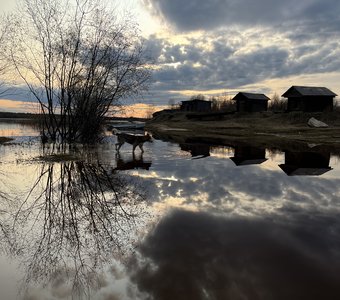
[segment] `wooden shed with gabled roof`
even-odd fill
[[[292,86],[281,96],[287,98],[288,98],[287,109],[288,112],[294,111],[313,112],[333,111],[333,101],[337,94],[325,87],[298,86]]]
[[[202,112],[207,112],[211,111],[212,102],[210,101],[198,99],[191,99],[193,100],[182,101],[181,104],[180,109],[183,111]]]
[[[239,92],[232,100],[236,101],[237,106],[236,104],[237,110],[239,112],[256,112],[267,111],[268,107],[268,100],[270,100],[266,95],[262,94]]]

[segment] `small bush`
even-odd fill
[[[340,104],[337,99],[334,99],[333,106],[333,111],[338,112],[340,112]]]
[[[219,96],[221,97],[213,97],[210,99],[212,102],[212,111],[221,112],[232,112],[236,111],[236,102],[223,96]]]
[[[287,100],[279,97],[279,95],[275,93],[272,98],[269,102],[268,105],[268,109],[269,111],[280,112],[286,111],[287,107]]]

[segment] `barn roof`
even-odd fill
[[[323,174],[333,169],[331,167],[317,168],[310,168],[295,166],[284,164],[280,164],[279,167],[289,176],[297,176],[301,175],[318,176]]]
[[[255,164],[261,164],[266,161],[267,161],[267,158],[252,158],[254,159],[249,158],[249,159],[238,157],[231,157],[230,159],[234,162],[236,166],[252,165]]]
[[[327,88],[325,87],[321,87],[301,86],[293,86],[287,90],[282,96],[287,98],[290,97],[309,96],[330,96],[334,97],[338,95],[336,94]]]
[[[237,100],[242,97],[242,98],[244,97],[250,100],[263,100],[268,101],[269,99],[266,95],[262,94],[254,93],[240,92],[231,100]]]

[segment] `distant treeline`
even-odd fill
[[[0,118],[9,118],[32,119],[38,119],[42,116],[38,114],[27,113],[23,113],[7,112],[1,112],[0,110]]]
[[[144,122],[150,119],[151,118],[147,118],[131,117],[106,117],[106,121],[128,121],[132,122],[137,121]]]
[[[15,119],[30,119],[39,120],[42,118],[42,114],[25,113],[5,112],[1,112],[0,110],[0,118]],[[109,121],[131,121],[129,122],[138,121],[144,121],[148,120],[144,118],[130,117],[106,117],[106,120]]]

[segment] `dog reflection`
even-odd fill
[[[144,161],[143,156],[144,155],[137,156],[133,155],[130,159],[124,159],[120,156],[119,152],[116,156],[116,166],[115,170],[121,170],[119,171],[128,170],[141,169],[145,170],[149,170],[150,166],[151,168],[152,162],[150,161]]]

